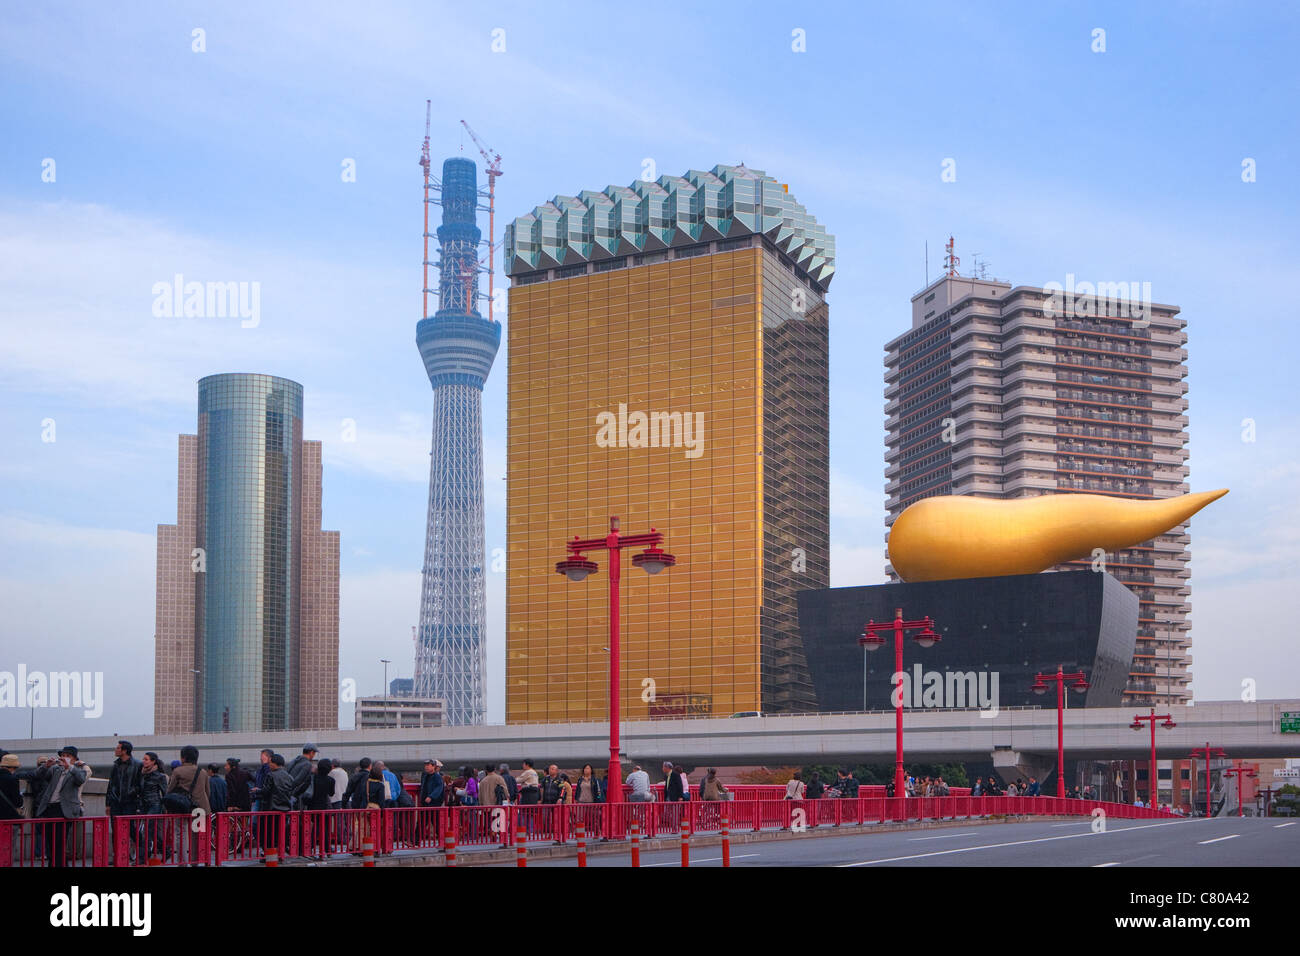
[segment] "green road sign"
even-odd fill
[[[1280,722],[1280,732],[1300,734],[1300,711],[1294,711],[1290,712],[1282,712]]]

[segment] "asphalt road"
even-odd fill
[[[1093,832],[1092,821],[970,825],[951,829],[918,830],[837,837],[812,836],[784,841],[732,844],[731,866],[824,866],[847,867],[896,866],[1004,866],[1083,867],[1156,866],[1191,867],[1246,866],[1294,866],[1300,858],[1300,824],[1269,818],[1219,818],[1169,821],[1134,820],[1110,821],[1104,832]],[[642,867],[680,866],[680,849],[641,853]],[[717,845],[692,847],[691,866],[721,866],[721,850]],[[588,856],[588,867],[630,866],[628,853]],[[574,858],[559,860],[530,860],[528,866],[576,866]]]

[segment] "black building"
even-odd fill
[[[903,700],[905,707],[999,707],[1054,704],[1054,686],[1046,699],[1030,690],[1036,671],[1083,671],[1091,685],[1086,693],[1071,693],[1070,706],[1118,707],[1127,681],[1136,641],[1138,597],[1110,574],[1077,571],[802,591],[798,596],[800,633],[820,712],[893,709],[893,618],[898,607],[907,621],[930,616],[941,639],[932,648],[922,649],[908,634],[904,654]],[[865,651],[858,642],[869,619],[887,643],[873,652]]]

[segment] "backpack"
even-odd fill
[[[366,809],[368,800],[368,786],[369,776],[367,771],[365,775],[359,778],[355,783],[349,805],[350,809]]]
[[[203,771],[195,764],[195,773],[188,790],[179,790],[170,792],[163,797],[163,806],[169,813],[187,815],[191,814],[196,805],[193,795],[200,775]]]
[[[296,781],[292,792],[288,794],[290,805],[296,808],[304,806],[309,802],[314,791],[314,780],[315,774],[311,771],[309,762],[307,762],[308,771],[304,779]]]

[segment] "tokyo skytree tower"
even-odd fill
[[[476,164],[463,157],[444,161],[441,184],[442,222],[436,232],[439,248],[438,310],[418,321],[416,341],[434,393],[428,512],[419,624],[416,636],[415,695],[445,699],[445,722],[450,725],[482,724],[485,719],[485,546],[482,438],[482,391],[500,344],[501,324],[483,317],[477,312],[480,232],[476,224],[478,197]]]

